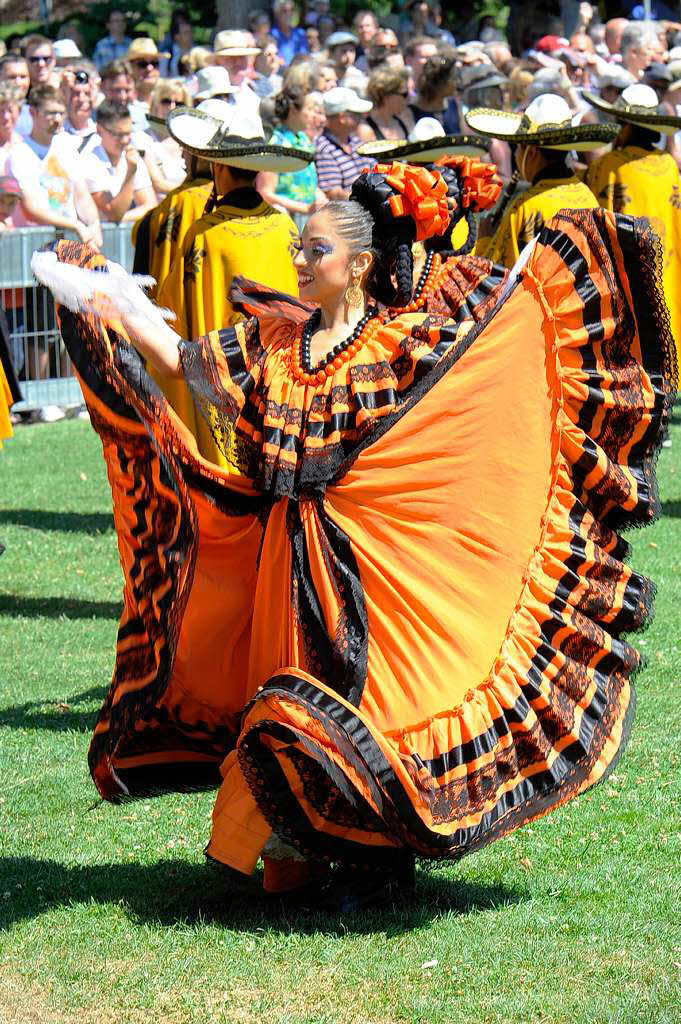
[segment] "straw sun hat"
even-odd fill
[[[262,119],[248,107],[219,100],[208,100],[204,103],[221,104],[222,117],[217,117],[203,109],[177,108],[168,115],[168,129],[173,138],[188,152],[211,162],[220,163],[247,170],[260,171],[267,170],[279,173],[292,172],[304,169],[314,158],[314,153],[291,147],[270,144],[265,141]]]
[[[586,151],[599,148],[613,140],[617,134],[616,126],[605,124],[573,124],[573,114],[564,98],[547,92],[535,98],[528,106],[523,114],[485,108],[473,108],[464,117],[472,131],[488,137],[525,145],[535,145],[547,149]]]

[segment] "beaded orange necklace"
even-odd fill
[[[350,336],[330,351],[324,360],[314,367],[310,365],[310,338],[321,322],[321,310],[316,310],[307,322],[299,328],[291,348],[290,363],[292,374],[300,382],[309,385],[322,384],[354,356],[373,336],[376,331],[383,323],[383,317],[374,307],[370,307],[365,315],[359,322]]]

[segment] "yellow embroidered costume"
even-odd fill
[[[664,254],[664,293],[670,316],[671,332],[675,340],[677,356],[681,358],[681,178],[675,159],[668,153],[655,148],[659,133],[670,134],[681,128],[681,118],[670,115],[659,108],[656,93],[646,85],[634,85],[625,89],[615,105],[587,93],[585,97],[591,105],[609,114],[620,123],[620,131],[612,151],[593,163],[588,171],[587,180],[601,206],[610,211],[648,218],[661,240]]]
[[[573,124],[570,108],[562,97],[548,93],[535,97],[523,114],[476,107],[465,115],[470,128],[484,136],[503,140],[516,145],[515,157],[518,174],[530,182],[530,188],[513,200],[505,211],[496,232],[490,237],[479,239],[475,253],[508,267],[513,266],[525,245],[538,235],[545,224],[563,209],[594,209],[598,204],[591,190],[567,167],[566,160],[570,150],[585,151],[598,148],[615,137],[617,130],[613,124]]]
[[[149,291],[150,297],[156,301],[160,289],[167,277],[174,257],[182,248],[187,232],[203,214],[213,189],[212,179],[204,175],[186,181],[166,195],[162,202],[134,225],[132,239],[135,246],[134,272],[152,276],[157,283]],[[196,435],[197,414],[191,394],[184,380],[167,378],[149,366],[150,372],[186,426]]]

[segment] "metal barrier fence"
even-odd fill
[[[81,404],[83,400],[79,385],[72,372],[70,361],[57,330],[54,304],[50,293],[34,280],[30,266],[33,252],[55,241],[57,237],[77,237],[58,233],[50,227],[30,227],[0,232],[0,291],[9,334],[10,351],[19,380],[24,400],[13,407],[13,411],[26,411],[48,405],[67,407]],[[131,270],[133,259],[133,249],[131,241],[131,224],[102,224],[103,255]]]

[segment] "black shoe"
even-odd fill
[[[365,908],[383,906],[394,902],[415,890],[415,874],[414,859],[411,854],[400,852],[379,865],[352,866],[339,865],[331,879],[319,892],[318,908],[334,914],[347,915]]]

